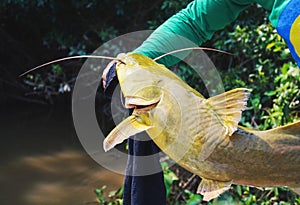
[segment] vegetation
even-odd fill
[[[4,71],[0,79],[0,91],[11,93],[1,98],[8,100],[10,96],[18,96],[17,99],[46,103],[56,103],[72,90],[77,71],[82,62],[64,63],[54,65],[49,69],[29,74],[21,81],[15,77],[29,68],[46,61],[69,55],[76,55],[89,54],[101,44],[123,33],[144,29],[154,29],[170,16],[185,6],[189,1],[161,0],[149,1],[127,0],[123,1],[111,0],[55,1],[41,0],[26,1],[20,0],[2,0],[0,4],[0,19],[1,23],[0,33],[7,46],[8,53],[1,51],[5,57],[0,66]],[[268,21],[266,12],[261,7],[253,6],[242,13],[237,21],[214,35],[213,39],[205,44],[206,47],[211,47],[231,52],[233,56],[224,55],[217,53],[207,53],[218,68],[226,90],[238,87],[246,87],[253,90],[248,104],[248,108],[243,114],[241,124],[248,127],[253,127],[262,130],[293,122],[300,119],[300,72],[290,55],[285,43]],[[168,204],[185,204],[190,205],[202,203],[207,204],[300,204],[300,197],[284,188],[267,188],[259,189],[240,186],[234,186],[219,198],[208,203],[202,202],[202,197],[194,193],[200,179],[177,166],[169,168],[166,162],[162,162],[168,196]],[[180,63],[173,70],[190,84],[205,95],[205,90],[196,74],[184,64]],[[121,203],[122,189],[110,194],[109,198],[104,197],[104,187],[95,191],[98,203],[113,205]]]

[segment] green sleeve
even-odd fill
[[[155,58],[163,53],[173,51],[177,49],[194,46],[199,46],[204,42],[210,39],[215,31],[222,29],[233,21],[238,17],[239,13],[256,1],[252,0],[194,0],[185,8],[170,18],[155,30],[141,46],[137,48],[134,52],[146,55],[151,58]],[[168,66],[175,64],[179,59],[169,56],[160,60],[160,62]],[[190,43],[182,39],[178,39],[177,35],[181,36],[191,41]]]

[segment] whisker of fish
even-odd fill
[[[25,75],[42,67],[63,61],[68,60],[86,58],[103,59],[114,60],[120,62],[123,64],[125,64],[121,59],[114,57],[105,56],[87,55],[83,55],[79,56],[72,56],[58,59],[42,64],[31,69],[19,75],[19,77],[21,77]],[[172,51],[157,57],[152,60],[156,61],[166,56],[177,53],[192,50],[205,50],[218,52],[230,55],[234,55],[228,52],[216,49],[203,47],[191,47],[189,48],[185,48]]]
[[[216,49],[203,47],[192,47],[188,48],[185,48],[172,51],[164,54],[153,59],[155,61],[156,61],[166,56],[181,52],[192,50],[205,50],[218,52],[230,55],[234,55],[233,54],[228,52]]]
[[[120,61],[122,63],[123,63],[120,59],[113,57],[104,56],[88,55],[83,55],[79,56],[73,56],[57,59],[43,64],[35,67],[25,72],[18,76],[21,77],[33,71],[45,66],[55,63],[67,60],[76,59],[87,58],[104,59]]]

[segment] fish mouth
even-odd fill
[[[147,100],[145,100],[141,98],[135,97],[126,97],[125,100],[125,107],[130,109],[130,108],[135,110],[146,111],[150,110],[156,107],[160,101],[160,97],[159,99]]]

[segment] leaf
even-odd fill
[[[63,72],[63,68],[59,65],[52,65],[52,71],[57,75],[61,75]]]
[[[240,197],[241,195],[242,197],[242,189],[240,185],[237,185],[236,188],[236,190]]]
[[[276,90],[269,90],[271,91],[266,91],[264,94],[264,95],[269,96],[273,96],[277,94]]]
[[[275,46],[275,42],[271,42],[273,43],[269,43],[266,47],[266,49],[270,49]]]
[[[198,194],[193,194],[192,196],[191,194],[191,198],[186,202],[186,205],[198,205],[202,200],[202,196]]]

